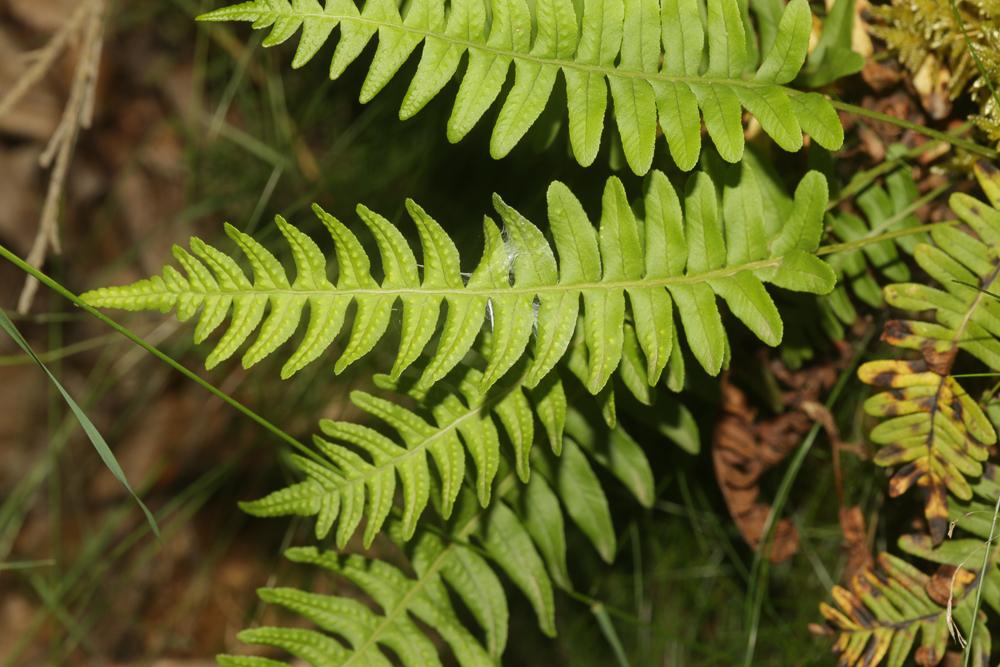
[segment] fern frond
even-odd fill
[[[975,595],[966,595],[972,582],[967,578],[957,578],[952,592],[957,603],[951,611],[945,603],[936,601],[927,592],[932,579],[904,561],[886,552],[877,557],[877,567],[856,575],[848,588],[835,586],[832,592],[836,607],[822,602],[820,610],[827,622],[822,631],[835,635],[834,651],[839,654],[839,664],[849,667],[874,667],[884,662],[890,667],[902,667],[916,644],[916,662],[922,665],[937,665],[943,658],[948,645],[950,611],[961,628],[967,633],[971,625]],[[976,624],[976,635],[973,639],[972,664],[983,667],[989,664],[990,637],[985,625],[985,615],[981,615]]]
[[[850,297],[851,291],[859,301],[873,308],[885,308],[880,281],[898,282],[910,280],[910,271],[900,252],[912,256],[918,244],[929,241],[927,234],[910,234],[890,240],[864,246],[863,251],[849,251],[831,254],[827,261],[838,276],[838,284],[831,293],[822,298],[821,302],[841,323],[849,325],[855,322],[858,316]],[[913,212],[913,204],[918,201],[919,193],[909,167],[905,166],[890,173],[885,179],[885,186],[874,184],[856,197],[855,201],[863,214],[864,218],[845,212],[829,214],[829,226],[834,237],[844,243],[855,242],[881,234],[919,226],[920,222]]]
[[[925,492],[925,513],[934,543],[941,542],[947,529],[947,492],[964,501],[973,497],[969,479],[980,476],[991,446],[998,440],[992,424],[979,405],[950,374],[957,354],[963,349],[993,370],[1000,370],[1000,301],[992,294],[1000,271],[1000,210],[962,193],[951,196],[950,206],[969,230],[942,224],[931,232],[932,244],[919,244],[913,254],[919,266],[940,284],[940,288],[913,282],[886,286],[885,299],[891,306],[908,311],[933,311],[936,322],[914,321],[889,321],[882,339],[897,347],[921,351],[921,360],[876,360],[860,366],[858,373],[862,381],[884,390],[866,401],[865,408],[869,414],[885,418],[871,433],[871,439],[881,446],[874,461],[881,466],[900,466],[890,481],[890,495],[899,496],[915,484]],[[994,196],[988,174],[981,167],[976,169],[986,191]],[[1000,205],[1000,197],[995,197],[994,206]]]
[[[325,437],[314,438],[317,449],[326,457],[323,464],[293,454],[292,461],[306,479],[253,502],[240,503],[245,512],[262,517],[297,515],[316,517],[315,536],[323,540],[336,525],[335,542],[342,549],[365,519],[364,546],[370,546],[391,513],[399,479],[401,483],[400,535],[403,540],[410,540],[431,497],[442,518],[449,519],[467,476],[481,507],[489,506],[502,460],[510,460],[521,482],[530,484],[528,494],[544,494],[532,480],[531,467],[542,466],[542,474],[558,488],[572,518],[594,542],[601,555],[609,562],[616,548],[606,499],[583,450],[620,479],[642,504],[649,506],[653,499],[652,473],[642,449],[619,426],[610,431],[606,443],[576,409],[569,409],[562,385],[555,377],[528,391],[521,382],[503,386],[487,395],[478,390],[481,373],[468,366],[455,381],[453,388],[438,387],[429,396],[411,388],[411,396],[418,399],[418,411],[401,407],[399,394],[383,398],[356,391],[350,397],[355,406],[394,429],[399,441],[365,425],[324,420],[319,425]],[[555,471],[533,448],[536,417],[548,436],[553,453],[567,458]],[[597,504],[577,515],[578,507],[568,500],[581,494]],[[509,442],[512,450],[505,455],[501,450],[501,438]],[[467,466],[467,455],[476,466],[475,481]],[[383,377],[379,384],[394,389],[394,383]],[[437,476],[431,474],[429,459],[433,461]],[[607,453],[614,443],[614,455]]]
[[[391,374],[394,380],[418,358],[433,337],[443,304],[447,307],[438,343],[417,384],[428,389],[462,360],[488,321],[495,339],[481,383],[485,393],[525,355],[534,331],[533,359],[526,373],[525,386],[536,387],[563,357],[577,328],[581,329],[587,351],[587,389],[597,394],[622,362],[629,314],[651,387],[657,383],[675,347],[675,306],[693,354],[710,375],[720,372],[729,346],[716,298],[721,297],[736,316],[767,345],[780,343],[784,327],[764,283],[798,291],[826,293],[836,281],[830,268],[813,254],[819,243],[827,197],[826,180],[814,171],[801,180],[782,226],[772,231],[765,226],[763,189],[747,168],[744,177],[719,189],[705,172],[693,174],[680,198],[664,174],[653,171],[644,199],[645,221],[637,218],[617,177],[607,180],[599,229],[595,229],[577,198],[562,183],[554,182],[548,189],[548,215],[556,252],[539,229],[496,196],[494,203],[507,235],[488,216],[484,221],[485,247],[481,261],[468,278],[463,278],[457,248],[441,226],[411,200],[406,207],[422,238],[423,272],[401,232],[380,216],[361,206],[357,210],[378,243],[384,277],[380,284],[372,277],[370,261],[357,237],[337,219],[316,207],[316,213],[330,232],[336,245],[338,281],[330,283],[323,253],[312,239],[279,217],[276,224],[291,247],[297,277],[290,281],[278,259],[258,243],[229,224],[225,229],[252,265],[252,281],[230,256],[194,237],[190,253],[176,246],[173,253],[187,275],[167,265],[162,274],[127,286],[97,289],[81,296],[90,306],[167,311],[175,307],[181,321],[200,313],[194,341],[203,342],[232,312],[230,326],[206,360],[209,369],[231,356],[260,327],[256,340],[242,356],[247,368],[276,351],[296,330],[308,304],[310,318],[303,339],[281,371],[287,378],[318,357],[338,336],[350,303],[357,306],[350,338],[334,369],[337,373],[372,350],[387,331],[395,303],[402,303],[401,342]]]
[[[384,652],[387,648],[405,665],[441,665],[433,644],[413,621],[414,617],[443,637],[459,665],[496,664],[507,642],[508,601],[495,571],[503,572],[530,601],[544,634],[555,635],[553,585],[572,589],[566,565],[565,511],[609,563],[617,549],[605,492],[584,451],[618,476],[633,493],[652,493],[651,473],[642,451],[634,441],[616,452],[617,461],[602,458],[601,451],[609,444],[619,445],[628,435],[619,430],[608,434],[612,442],[602,444],[582,415],[573,412],[562,458],[549,459],[536,449],[531,456],[537,471],[526,485],[518,485],[513,474],[506,475],[496,486],[497,499],[486,509],[479,508],[469,489],[459,496],[451,522],[443,531],[447,541],[424,529],[408,546],[413,577],[384,562],[355,555],[344,557],[310,548],[289,550],[289,559],[321,566],[349,580],[379,606],[379,612],[353,598],[315,594],[288,588],[260,590],[263,601],[279,604],[312,621],[321,631],[298,628],[260,628],[241,632],[240,641],[277,647],[312,665],[388,664]],[[285,664],[258,657],[219,656],[222,667],[261,667]],[[464,604],[478,628],[464,628],[451,601],[452,594]],[[395,520],[387,533],[393,541],[404,547],[407,528]]]
[[[506,155],[535,123],[551,95],[560,70],[565,78],[570,141],[577,160],[585,167],[594,161],[602,139],[609,87],[624,154],[632,170],[641,175],[651,169],[658,119],[675,162],[683,171],[693,169],[701,150],[701,117],[720,154],[731,163],[740,160],[744,146],[742,111],[745,107],[781,147],[792,152],[801,148],[803,131],[833,151],[844,141],[841,123],[829,101],[816,93],[800,93],[785,86],[800,72],[807,53],[812,17],[807,0],[791,0],[782,12],[768,52],[761,58],[737,0],[585,0],[580,16],[573,0],[457,0],[413,0],[402,16],[400,0],[368,0],[361,6],[348,0],[253,0],[211,11],[198,18],[205,21],[249,21],[258,29],[271,28],[264,46],[278,45],[302,31],[292,65],[299,68],[313,58],[339,26],[339,37],[330,68],[330,78],[338,78],[378,32],[378,47],[359,96],[367,103],[387,84],[421,43],[422,55],[399,112],[401,120],[411,117],[436,96],[455,75],[464,54],[469,56],[446,131],[449,141],[457,142],[466,135],[498,98],[513,63],[515,79],[497,118],[489,148],[495,159]]]
[[[487,395],[479,390],[482,374],[471,367],[465,370],[453,391],[438,391],[434,398],[421,401],[429,414],[423,416],[398,404],[400,396],[390,400],[359,391],[351,392],[351,403],[396,431],[400,442],[372,428],[355,423],[327,420],[319,422],[324,437],[313,438],[316,446],[329,462],[325,466],[303,457],[293,455],[293,461],[307,479],[254,502],[241,503],[243,510],[256,516],[316,516],[315,536],[323,540],[335,524],[337,548],[343,548],[365,517],[364,545],[369,546],[381,529],[392,508],[399,477],[403,502],[401,524],[404,540],[412,536],[434,488],[436,505],[442,517],[448,519],[467,475],[466,451],[476,467],[474,487],[480,504],[487,507],[501,460],[501,434],[512,444],[516,471],[523,482],[530,480],[530,457],[535,433],[535,414],[548,434],[553,451],[561,452],[567,403],[562,384],[555,378],[530,391],[519,381]],[[435,464],[436,480],[431,473],[429,459]]]

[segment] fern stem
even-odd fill
[[[32,266],[0,244],[0,256],[8,261],[49,288],[113,329],[154,356],[258,424],[289,445],[321,464],[323,460],[310,448],[244,404],[190,370],[124,326],[81,301],[78,296],[40,270]]]
[[[861,249],[867,246],[902,237],[928,232],[938,227],[958,224],[958,220],[951,220],[925,224],[920,226],[901,229],[883,233],[876,236],[867,236],[848,242],[825,245],[817,249],[816,256],[822,256]]]
[[[973,141],[954,136],[948,133],[933,129],[904,119],[856,105],[830,98],[830,102],[836,109],[857,115],[892,124],[924,135],[937,140],[946,142],[956,147],[985,157],[994,160],[1000,158],[1000,151],[983,146]]]

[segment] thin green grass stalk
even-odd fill
[[[603,636],[611,647],[619,667],[631,667],[620,638],[603,604],[598,603],[591,606],[591,611],[596,619]]]
[[[86,616],[87,602],[100,586],[105,572],[115,566],[120,558],[149,533],[149,525],[141,522],[128,535],[112,545],[121,523],[129,511],[120,509],[111,513],[99,528],[88,532],[89,537],[83,546],[83,553],[63,575],[59,587],[55,592],[56,600],[66,600],[66,606],[81,605],[81,616]],[[180,525],[198,509],[234,470],[233,463],[216,466],[175,496],[167,500],[156,514],[158,522],[164,525],[164,539],[169,540],[176,526]],[[47,615],[46,610],[39,610],[33,617],[15,645],[5,658],[0,667],[15,667],[21,655],[43,628]],[[63,655],[75,647],[63,645]]]
[[[113,334],[106,334],[68,345],[51,348],[44,352],[36,352],[37,357],[45,363],[52,363],[85,352],[100,348],[116,340],[117,336]],[[0,356],[0,367],[26,365],[34,363],[33,358],[26,354]],[[10,318],[13,322],[16,318]]]
[[[753,663],[764,595],[766,591],[770,567],[770,553],[778,518],[781,514],[790,495],[791,489],[804,462],[823,427],[817,422],[811,428],[789,464],[778,489],[764,528],[764,537],[754,555],[745,611],[747,627],[747,640],[743,663],[745,667],[751,667]],[[854,374],[855,369],[874,334],[874,330],[869,330],[857,346],[851,362],[842,372],[825,403],[825,409],[831,409]]]
[[[62,448],[54,445],[51,439],[47,438],[49,444],[46,450],[46,457],[50,460],[48,480],[48,511],[51,518],[49,525],[50,553],[59,565],[63,562],[62,519],[62,487],[63,483],[60,459]],[[51,382],[48,387],[47,434],[53,434],[58,426],[60,416],[65,416],[65,404],[61,403],[59,393]],[[49,335],[48,349],[57,349],[63,346],[63,324],[55,322],[47,324]],[[48,581],[50,585],[55,585],[59,577],[57,568],[44,572],[42,577],[35,574],[28,578],[33,581],[37,580]],[[58,647],[59,638],[54,633],[50,640],[50,656],[54,656]],[[64,366],[60,357],[54,364],[54,370],[57,377],[63,376]],[[49,657],[53,665],[59,664]],[[39,359],[39,364],[44,369],[44,365]]]
[[[27,263],[0,244],[0,256],[35,278],[40,282],[113,329],[137,345],[255,422],[285,442],[317,462],[321,462],[320,457],[310,448],[219,388],[201,377],[165,353],[148,343],[128,328],[81,301],[78,296],[40,270]]]
[[[38,560],[12,561],[6,562],[0,562],[0,572],[11,571],[17,571],[41,568],[47,568],[55,565],[55,559],[40,559]]]
[[[159,537],[159,529],[151,512],[132,488],[117,460],[107,443],[94,424],[57,378],[37,356],[30,346],[7,316],[4,310],[0,308],[0,328],[15,341],[20,348],[36,362],[49,379],[51,384],[56,388],[78,422],[106,467],[131,496],[139,506],[157,537]],[[53,501],[58,504],[58,496]],[[58,517],[58,511],[54,516]]]
[[[99,614],[106,608],[98,608],[91,600],[102,589],[100,585],[104,581],[107,571],[134,546],[146,536],[146,531],[140,525],[126,539],[124,544],[112,552],[113,561],[98,560],[99,570],[97,580],[87,579],[81,581],[85,585],[78,594],[74,595],[70,603],[76,606],[79,623],[86,633],[92,634],[104,616]],[[207,502],[217,488],[236,467],[232,465],[214,467],[182,493],[185,499],[170,516],[169,524],[164,528],[168,538],[181,526],[189,525],[192,518]],[[152,567],[151,562],[159,549],[159,544],[149,543],[144,552],[129,561],[130,569],[122,578],[124,582],[118,587],[125,586],[137,576]],[[61,647],[59,658],[63,661],[67,661],[77,644],[66,641]],[[114,601],[116,589],[112,589],[107,597]],[[113,606],[110,611],[114,613]]]
[[[833,210],[836,206],[864,190],[880,176],[908,166],[907,161],[917,157],[938,146],[942,141],[929,141],[908,150],[895,157],[887,159],[868,169],[855,174],[847,184],[841,190],[836,198],[831,198],[826,210]],[[957,137],[969,128],[971,124],[967,122],[947,134]]]
[[[997,505],[993,508],[993,521],[990,525],[990,534],[986,542],[986,547],[983,551],[983,565],[979,570],[979,580],[976,586],[976,601],[972,608],[972,622],[969,628],[969,640],[965,645],[965,654],[962,659],[962,667],[969,667],[969,662],[972,658],[972,646],[975,642],[976,636],[976,622],[979,618],[979,609],[983,602],[983,583],[986,579],[986,572],[990,564],[990,554],[993,550],[993,541],[997,526],[997,518],[1000,514],[1000,495],[997,495]]]

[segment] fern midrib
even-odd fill
[[[886,629],[897,630],[902,630],[910,627],[916,624],[928,622],[940,617],[944,612],[943,610],[899,621],[878,622],[873,626],[860,626],[856,629],[850,630],[841,630],[841,634],[872,634],[877,631]]]
[[[244,289],[220,287],[209,290],[166,290],[145,292],[143,296],[157,296],[186,294],[223,295],[235,297],[244,296],[325,296],[330,297],[399,296],[478,297],[494,298],[502,296],[564,294],[606,290],[610,291],[653,288],[702,283],[734,276],[743,272],[779,266],[784,258],[779,257],[716,269],[700,273],[658,278],[644,278],[628,280],[598,281],[563,283],[545,286],[476,288],[472,287],[451,288],[427,286],[376,288],[339,288],[333,285],[330,289],[298,288],[293,285],[288,288],[258,288]]]
[[[537,64],[600,74],[606,77],[629,78],[670,83],[679,83],[754,88],[773,86],[782,88],[791,93],[799,94],[800,91],[770,82],[697,75],[673,75],[662,72],[623,69],[613,66],[583,63],[573,60],[539,56],[534,54],[491,46],[484,42],[478,42],[453,36],[447,34],[374,18],[347,14],[328,14],[324,12],[286,11],[277,10],[260,13],[285,19],[321,21],[336,23],[348,21],[419,35],[424,39],[434,38],[455,46],[463,47],[467,51],[473,49],[493,55]]]

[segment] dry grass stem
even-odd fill
[[[46,47],[35,66],[26,73],[0,105],[0,114],[16,101],[15,92],[39,79],[73,34],[83,30],[79,61],[75,72],[69,97],[61,119],[40,159],[41,167],[52,169],[35,240],[26,259],[29,264],[39,267],[44,263],[50,248],[57,254],[61,252],[58,234],[58,215],[74,150],[81,130],[89,128],[92,124],[96,93],[96,86],[101,58],[107,0],[91,0],[81,4],[67,23]],[[21,315],[29,311],[38,287],[38,281],[28,276],[20,295],[17,310]]]

